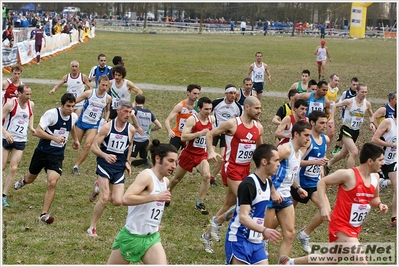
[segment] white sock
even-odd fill
[[[287,263],[286,265],[296,265],[294,263],[294,259],[290,259]]]

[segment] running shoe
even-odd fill
[[[87,232],[90,237],[98,237],[97,233],[96,232],[96,228],[91,228],[91,227],[87,229]]]
[[[200,203],[195,205],[195,209],[201,212],[201,214],[206,215],[210,214],[209,213],[206,209],[205,205],[203,204],[205,203]]]
[[[280,257],[279,261],[279,265],[288,265],[288,263],[290,259],[288,256],[284,255]]]
[[[333,157],[334,156],[341,152],[342,148],[343,147],[336,146],[332,152]]]
[[[99,187],[98,180],[96,180],[94,184],[93,190],[89,197],[89,201],[93,203],[96,199],[99,193]]]
[[[9,207],[10,206],[7,201],[6,196],[3,196],[2,199],[2,206],[5,207]]]
[[[212,248],[212,239],[211,241],[208,237],[207,239],[206,233],[203,233],[200,238],[205,248],[205,251],[209,253],[214,254],[214,252]]]
[[[222,225],[216,222],[215,223],[216,216],[215,216],[210,219],[211,229],[211,236],[216,242],[220,242],[220,233]]]
[[[312,253],[311,252],[311,248],[309,244],[310,237],[303,231],[301,231],[297,236],[298,241],[300,241],[302,245],[303,251],[304,251],[308,254]]]
[[[72,169],[72,173],[75,175],[80,175],[79,171],[78,166],[74,166]]]
[[[39,221],[42,222],[49,224],[53,223],[54,219],[54,217],[53,217],[46,213],[47,214],[44,214],[40,216],[39,217]]]
[[[14,185],[14,189],[17,190],[21,188],[25,185],[24,178],[22,178],[18,180]]]
[[[212,179],[211,177],[210,184],[210,185],[214,186],[218,186],[218,185],[215,180],[216,179]]]
[[[380,185],[379,191],[381,192],[382,190],[387,188],[388,186],[388,181],[389,181],[388,179],[380,178],[379,181],[379,187]]]

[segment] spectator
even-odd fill
[[[14,37],[13,32],[13,28],[15,28],[11,25],[8,25],[7,29],[3,32],[2,38],[2,42],[4,47],[13,47]]]

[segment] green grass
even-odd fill
[[[39,66],[33,65],[24,69],[23,77],[58,80],[69,71],[69,62],[75,59],[79,60],[81,71],[87,74],[94,64],[99,53],[107,54],[109,63],[115,55],[123,55],[128,73],[126,77],[136,83],[147,83],[173,85],[186,85],[190,83],[223,88],[228,83],[234,83],[239,86],[247,71],[248,65],[253,62],[255,51],[263,51],[265,60],[270,66],[274,81],[266,90],[286,92],[292,83],[299,80],[301,70],[308,67],[315,78],[315,65],[313,51],[320,39],[270,36],[208,35],[158,35],[111,33],[97,32],[97,37],[69,51],[45,61]],[[3,264],[105,264],[109,256],[114,238],[125,222],[127,207],[114,207],[108,204],[98,224],[97,230],[100,238],[93,240],[86,235],[94,206],[87,200],[95,180],[95,156],[91,153],[80,168],[81,176],[72,176],[71,170],[78,155],[68,142],[63,165],[64,173],[58,183],[55,198],[50,211],[56,221],[51,225],[40,224],[37,220],[41,210],[46,183],[46,177],[43,171],[33,184],[28,185],[18,191],[11,190],[8,198],[11,208],[3,208]],[[225,196],[225,187],[211,187],[205,201],[211,215],[205,216],[194,210],[201,179],[197,171],[187,175],[173,191],[171,206],[166,209],[163,217],[161,233],[169,264],[224,264],[224,241],[214,244],[215,255],[205,253],[199,238],[209,219],[220,208]],[[334,62],[328,64],[328,73],[337,72],[341,78],[341,89],[347,89],[351,76],[356,76],[371,87],[370,97],[385,98],[388,92],[396,89],[396,42],[373,39],[356,40],[340,39],[326,39]],[[396,231],[389,227],[390,212],[383,216],[373,208],[365,222],[360,238],[362,242],[396,242]],[[146,106],[151,109],[162,123],[175,104],[185,97],[185,92],[144,90],[147,100]],[[59,105],[59,99],[65,90],[58,90],[54,96],[47,95],[52,85],[32,84],[35,107],[35,127],[45,110]],[[287,99],[277,98],[263,98],[262,123],[265,128],[264,142],[272,143],[275,126],[270,123],[277,109]],[[28,169],[31,157],[39,139],[29,135],[29,140],[17,172],[17,178],[21,177]],[[301,231],[316,211],[314,204],[297,206],[296,230]],[[311,242],[324,242],[328,241],[327,224],[323,223],[311,236]],[[358,146],[370,141],[372,136],[366,122],[361,129]],[[269,245],[270,264],[276,264],[279,246]],[[152,137],[168,143],[167,133],[165,129],[153,133]],[[382,193],[382,200],[390,206],[392,187]],[[299,243],[295,241],[292,256],[304,256]],[[127,178],[126,188],[131,184],[134,178],[143,168],[134,168],[131,177]],[[328,190],[330,201],[334,203],[337,189],[331,186]],[[334,166],[333,170],[344,167],[347,163],[343,160]],[[212,99],[222,96],[221,94],[205,94]],[[382,104],[373,104],[374,111]],[[224,235],[227,227],[225,223],[222,233]]]

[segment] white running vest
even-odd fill
[[[357,106],[356,102],[356,98],[352,98],[352,103],[351,108],[350,110],[346,109],[345,110],[343,121],[343,124],[353,130],[359,130],[362,123],[363,123],[364,119],[364,115],[367,109],[367,107],[366,103],[367,103],[366,99],[363,100],[363,103],[361,107]]]
[[[383,135],[385,141],[390,143],[397,142],[397,126],[393,119],[391,118],[387,118],[391,123],[391,130]],[[397,149],[389,147],[386,147],[385,150],[384,155],[384,159],[385,165],[389,165],[397,162]]]
[[[128,213],[126,221],[126,228],[131,234],[148,235],[158,231],[164,209],[164,202],[159,201],[133,206],[128,206]],[[166,181],[164,177],[162,182],[158,179],[151,169],[142,170],[150,173],[152,178],[154,187],[150,194],[157,194],[167,189]]]
[[[264,78],[265,70],[264,64],[262,61],[261,65],[262,63],[261,67],[258,67],[256,64],[256,62],[253,62],[254,66],[252,72],[252,81],[257,83],[262,82],[264,82]]]
[[[85,85],[83,81],[83,78],[81,73],[79,73],[78,77],[74,78],[72,78],[70,72],[67,77],[67,91],[68,93],[72,93],[75,97],[76,98],[83,93],[85,89]],[[75,108],[82,107],[83,105],[83,101],[76,103]]]
[[[117,88],[115,78],[112,82],[111,86],[110,91],[112,98],[112,105],[111,103],[112,109],[117,109],[118,106],[120,101],[122,100],[131,101],[131,95],[129,91],[128,92],[128,88],[127,84],[128,80],[125,79],[121,87]]]

